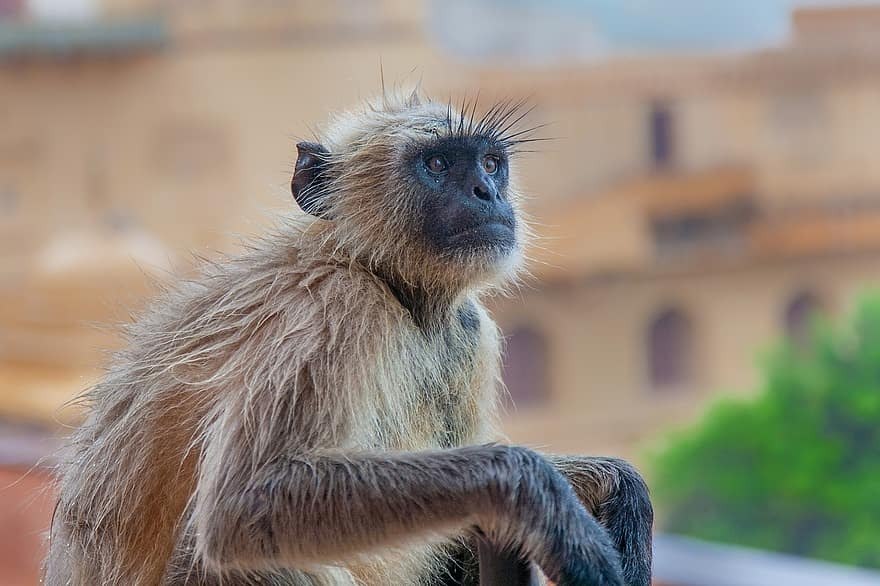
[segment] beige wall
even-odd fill
[[[830,81],[810,87],[752,89],[725,95],[701,95],[684,98],[679,104],[682,166],[694,169],[721,163],[748,163],[756,172],[758,193],[773,204],[789,204],[804,200],[833,198],[841,194],[859,195],[877,190],[880,185],[880,170],[874,162],[872,153],[880,147],[880,82],[861,80]]]
[[[529,407],[511,413],[507,429],[513,439],[558,450],[612,453],[640,459],[647,442],[661,431],[693,420],[717,396],[729,393],[747,395],[758,389],[758,357],[782,337],[785,306],[799,291],[814,291],[834,316],[847,311],[858,293],[880,281],[880,256],[867,255],[712,268],[698,273],[659,273],[544,288],[517,301],[497,304],[496,314],[506,331],[528,324],[544,334],[550,349],[549,401],[545,406]],[[652,389],[647,370],[647,334],[649,323],[658,313],[672,305],[685,312],[694,327],[696,372],[690,387],[677,389]]]
[[[12,221],[27,223],[43,234],[84,221],[105,208],[124,208],[147,228],[181,250],[216,242],[229,229],[247,229],[247,220],[260,220],[260,207],[291,208],[288,186],[296,137],[310,137],[308,125],[323,122],[329,114],[379,90],[379,50],[367,51],[355,46],[313,54],[308,50],[270,49],[233,54],[188,52],[168,58],[159,55],[122,64],[90,62],[0,70],[0,111],[5,112],[4,133],[0,140],[0,170],[8,166],[16,174],[4,175],[2,180],[21,193],[21,209]],[[430,64],[438,59],[422,46],[404,46],[383,57],[383,65],[390,79],[400,79],[416,63]],[[32,153],[21,167],[19,145],[29,145]],[[325,76],[327,67],[344,73],[338,80]]]
[[[573,71],[511,74],[510,79],[492,78],[496,85],[539,94],[539,117],[552,123],[545,133],[560,138],[546,148],[548,154],[528,167],[530,179],[542,199],[558,196],[585,197],[650,170],[648,116],[652,102],[663,99],[674,113],[676,169],[691,172],[721,165],[748,165],[758,177],[757,194],[772,206],[853,194],[862,194],[880,188],[880,171],[872,155],[880,146],[880,81],[871,73],[880,61],[880,52],[856,47],[835,55],[814,54],[799,46],[780,49],[769,56],[720,57],[695,63],[682,59],[596,65]]]

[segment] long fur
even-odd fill
[[[455,444],[492,440],[499,337],[481,308],[480,365],[468,364],[451,373],[443,351],[423,342],[420,332],[409,325],[408,314],[368,268],[386,262],[418,275],[434,290],[450,280],[442,267],[432,276],[429,263],[399,237],[401,226],[388,224],[363,198],[394,187],[383,172],[396,141],[419,125],[430,133],[437,115],[445,121],[446,107],[422,106],[409,96],[391,100],[387,95],[382,102],[336,120],[325,141],[347,170],[333,189],[346,195],[338,223],[292,219],[237,258],[204,266],[201,276],[168,289],[137,321],[126,328],[127,348],[115,355],[104,379],[86,394],[89,417],[72,439],[63,465],[46,584],[155,584],[161,582],[181,533],[185,531],[198,473],[207,465],[254,471],[273,456],[305,446],[394,450],[440,448],[440,439],[451,433]],[[248,461],[205,463],[204,445],[238,440],[215,436],[236,431],[250,435]],[[231,413],[243,422],[233,430],[218,423]],[[436,396],[423,396],[426,385],[444,390]],[[374,560],[365,564],[375,574],[382,566]],[[425,554],[416,553],[419,567]]]
[[[323,139],[337,172],[326,189],[334,210],[333,221],[295,217],[236,257],[204,265],[199,275],[168,288],[125,332],[128,345],[114,356],[105,377],[84,398],[89,416],[72,438],[60,469],[59,500],[53,521],[45,580],[48,586],[190,584],[428,584],[448,562],[452,540],[475,521],[445,495],[473,491],[482,479],[515,478],[510,471],[543,466],[529,454],[496,448],[459,448],[496,439],[499,333],[479,301],[483,292],[511,281],[520,260],[516,254],[500,264],[482,256],[437,258],[428,252],[409,221],[413,212],[397,176],[402,145],[425,135],[490,131],[513,146],[523,136],[512,130],[523,104],[499,104],[481,118],[412,95],[388,96],[335,119]],[[420,327],[380,275],[390,275],[437,302],[430,313],[431,328]],[[434,490],[411,495],[398,480],[407,474],[415,484]],[[367,488],[345,500],[348,481]],[[513,542],[516,535],[499,526],[495,536]],[[539,512],[525,523],[550,528]],[[597,502],[610,494],[590,487]],[[290,481],[306,482],[291,494]],[[427,460],[405,455],[428,452]],[[370,515],[378,525],[364,526]],[[566,483],[557,493],[572,492]],[[520,197],[512,184],[510,198]]]

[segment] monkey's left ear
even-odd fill
[[[328,163],[329,152],[322,144],[307,142],[299,142],[297,146],[298,154],[293,177],[291,183],[291,189],[293,197],[302,210],[312,215],[322,218],[328,219],[329,207],[323,198],[325,194],[324,185],[327,179],[326,174]]]

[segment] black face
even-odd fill
[[[413,154],[411,163],[419,190],[423,192],[422,204],[423,230],[430,244],[442,253],[491,252],[502,255],[516,248],[516,216],[507,196],[508,174],[507,154],[487,140],[477,137],[452,137],[438,139],[422,146]]]

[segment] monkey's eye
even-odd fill
[[[442,155],[436,154],[428,157],[425,161],[425,166],[431,173],[440,174],[448,170],[449,166],[445,158]]]
[[[498,169],[500,161],[495,155],[486,155],[482,161],[482,165],[483,169],[487,174],[492,175],[496,173]]]

